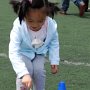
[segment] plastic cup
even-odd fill
[[[58,90],[66,90],[66,86],[64,81],[60,81],[62,82],[59,82],[58,86]]]

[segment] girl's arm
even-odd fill
[[[29,73],[26,67],[24,62],[22,61],[22,57],[20,53],[20,45],[22,40],[21,31],[20,29],[19,22],[15,22],[12,30],[10,34],[10,38],[9,49],[9,57],[12,64],[13,68],[14,69],[16,73],[19,78],[26,74],[30,74]]]
[[[51,65],[59,65],[59,59],[60,61],[59,54],[59,43],[57,30],[56,29],[53,35],[53,37],[49,46],[49,59],[51,63]]]
[[[49,59],[51,63],[51,72],[54,74],[56,74],[58,71],[59,59],[60,61],[59,54],[59,46],[58,35],[57,31],[56,31],[53,36],[53,38],[50,44],[49,51]]]

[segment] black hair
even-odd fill
[[[41,8],[45,6],[47,9],[47,15],[53,18],[54,18],[54,14],[56,14],[59,10],[58,6],[57,8],[57,3],[52,3],[47,1],[49,0],[32,0],[32,3],[31,1],[30,3],[31,0],[10,0],[10,4],[12,5],[14,11],[18,16],[20,21],[20,25],[22,21],[28,12],[30,8],[37,9]]]

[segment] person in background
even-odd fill
[[[48,54],[49,58],[51,67],[51,71],[54,75],[55,74],[58,72],[58,67],[60,59],[59,54],[59,44],[57,28],[57,24],[55,20],[53,18],[55,13],[59,10],[56,4],[48,2],[48,0],[20,0],[22,1],[16,0],[11,0],[10,3],[12,6],[14,10],[14,11],[18,16],[15,20],[13,24],[13,27],[10,33],[9,53],[9,57],[14,70],[15,71],[17,76],[16,81],[16,90],[30,90],[30,87],[31,89],[33,85],[33,90],[45,90],[45,84],[46,72],[44,66],[46,58],[45,60],[45,58],[48,52]]]
[[[83,0],[85,4],[85,12],[86,12],[90,11],[88,10],[89,4],[89,0]]]
[[[80,17],[84,15],[85,9],[85,5],[84,1],[80,0],[73,0],[73,2],[79,9],[79,15]],[[68,7],[69,9],[70,0],[63,0],[62,5],[60,9],[60,13],[66,15],[67,13]]]

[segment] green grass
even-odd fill
[[[61,47],[61,52],[62,50],[61,57],[62,55],[64,59],[75,60],[87,62],[87,61],[90,62],[89,60],[90,54],[90,48],[89,43],[90,45],[89,38],[90,35],[89,30],[90,26],[89,25],[89,19],[85,18],[81,18],[77,16],[72,16],[66,15],[68,16],[57,16],[56,19],[58,23],[58,28],[60,37]],[[60,18],[60,21],[57,20]]]
[[[65,59],[66,60],[72,62],[79,62],[86,63],[90,63],[90,26],[90,12],[85,13],[84,17],[82,18],[81,19],[78,15],[78,11],[77,7],[73,4],[71,3],[68,11],[69,15],[64,16],[59,14],[55,16],[55,18],[58,24],[58,28],[60,43],[60,53],[61,61],[59,66],[59,70],[58,74],[54,75],[51,74],[50,67],[49,63],[46,63],[47,76],[46,81],[46,90],[57,90],[58,84],[61,80],[64,80],[66,83],[67,90],[90,90],[90,70],[90,66],[80,65],[65,64],[63,63]],[[16,16],[13,12],[10,5],[8,3],[9,0],[0,0],[0,53],[4,53],[8,55],[8,51],[9,35],[10,31],[12,27],[13,20],[14,20]],[[15,79],[16,77],[15,73],[12,68],[11,64],[8,58],[9,57],[4,57],[0,56],[0,90],[15,90]]]

